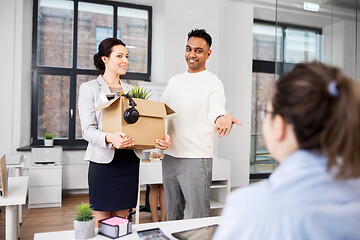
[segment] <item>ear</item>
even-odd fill
[[[210,49],[207,54],[208,54],[207,59],[209,58],[212,52]]]
[[[107,62],[107,57],[106,56],[102,56],[101,58],[105,65],[106,62],[107,64],[106,60]]]
[[[274,128],[274,136],[276,141],[282,141],[286,137],[287,129],[287,123],[282,116],[278,115],[275,115],[273,122]]]

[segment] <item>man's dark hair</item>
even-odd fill
[[[207,33],[205,29],[195,29],[191,30],[188,34],[188,38],[187,40],[188,40],[192,37],[196,37],[201,38],[205,40],[209,46],[210,48],[212,44],[212,39],[210,35]]]

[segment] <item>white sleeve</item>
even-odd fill
[[[102,131],[98,129],[98,120],[96,117],[96,113],[91,111],[95,108],[94,104],[95,100],[94,95],[90,88],[87,84],[83,84],[80,86],[79,93],[78,106],[79,112],[80,122],[81,120],[82,134],[83,138],[87,141],[105,148],[108,148],[108,145],[106,144],[105,137],[107,133]]]
[[[225,206],[222,212],[221,217],[221,221],[214,235],[213,240],[229,240],[238,239],[238,238],[243,226],[240,225],[240,220],[242,216],[240,215],[238,210],[239,208],[237,204],[241,204],[239,203],[234,203],[232,195],[231,194],[227,197],[226,201]]]
[[[211,93],[209,97],[209,106],[208,121],[212,124],[214,124],[215,119],[219,116],[221,115],[225,115],[226,114],[225,107],[226,99],[224,93],[225,92],[217,91],[212,93]]]
[[[168,104],[168,85],[167,85],[160,99],[161,102]]]

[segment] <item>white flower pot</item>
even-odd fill
[[[75,239],[86,239],[91,238],[95,236],[95,219],[93,218],[92,220],[88,221],[80,221],[74,220],[74,225]]]
[[[53,146],[53,139],[44,139],[44,146]]]

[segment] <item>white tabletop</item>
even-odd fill
[[[171,239],[176,239],[171,234],[171,233],[190,229],[197,228],[214,224],[220,224],[220,217],[210,217],[208,218],[203,218],[183,220],[162,222],[150,223],[133,225],[132,230],[133,228],[133,233],[129,235],[122,237],[118,239],[125,240],[136,240],[140,239],[136,231],[154,228],[159,228]],[[73,230],[68,231],[63,231],[43,233],[35,233],[34,240],[63,240],[65,239],[70,240],[74,239],[75,235]],[[90,240],[98,240],[102,239],[106,240],[110,239],[101,235],[97,235]]]
[[[21,205],[26,203],[26,199],[27,193],[29,176],[22,176],[20,177],[9,177],[8,180],[8,188],[7,195],[4,197],[0,197],[0,206]]]

